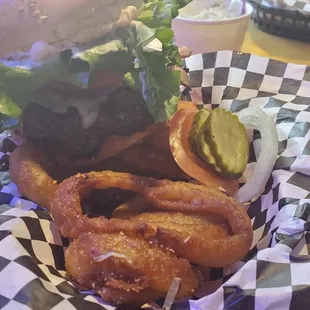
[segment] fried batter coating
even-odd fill
[[[57,183],[79,172],[88,172],[90,167],[85,166],[81,167],[75,165],[78,161],[73,159],[69,162],[61,160],[64,154],[55,152],[51,154],[28,142],[16,148],[10,158],[10,174],[13,181],[23,196],[41,206],[49,209],[52,197],[53,197],[58,186]],[[140,154],[141,147],[137,146],[130,149],[130,151],[124,155],[120,154],[119,157],[110,158],[100,163],[95,164],[91,166],[92,170],[99,170],[112,169],[116,171],[125,171],[145,175],[152,175],[159,178],[166,177],[182,179],[186,177],[174,162],[171,154],[151,149],[149,154],[146,153]],[[146,160],[142,166],[138,157],[142,155]],[[152,169],[148,169],[154,162],[154,155],[157,159]]]
[[[114,211],[113,216],[115,218],[130,219],[134,221],[140,221],[149,225],[154,229],[155,234],[149,237],[149,240],[163,245],[168,248],[173,249],[178,256],[185,258],[191,262],[202,266],[215,267],[224,266],[243,258],[243,253],[241,253],[241,258],[239,253],[235,251],[231,251],[229,256],[225,255],[217,256],[219,252],[213,253],[207,246],[211,239],[221,245],[221,239],[227,238],[230,234],[230,227],[223,217],[211,213],[207,214],[192,213],[170,212],[157,211],[141,198],[136,197],[121,205]]]
[[[124,146],[125,143],[119,143],[113,148],[121,153],[117,156],[100,161],[89,159],[77,159],[69,158],[59,150],[47,151],[28,142],[16,148],[10,158],[10,174],[13,182],[15,182],[19,190],[24,197],[48,209],[52,198],[57,187],[57,182],[60,182],[67,178],[80,172],[83,173],[92,170],[101,170],[111,169],[115,171],[124,171],[136,174],[151,176],[158,178],[184,179],[188,178],[175,163],[171,153],[159,150],[152,146],[144,147],[144,145]],[[136,143],[135,137],[125,137],[128,144],[131,139]],[[119,144],[126,150],[118,150]],[[103,154],[108,156],[107,151]],[[143,162],[139,159],[143,157]],[[161,126],[152,126],[156,128]],[[135,134],[139,136],[139,132]],[[85,162],[80,166],[81,162]]]
[[[236,246],[234,242],[227,242],[227,239],[230,238],[228,225],[223,220],[218,223],[212,223],[212,214],[204,216],[200,216],[192,214],[186,214],[178,212],[153,212],[149,213],[143,213],[132,219],[138,221],[149,224],[157,233],[149,239],[155,242],[164,245],[165,247],[173,249],[178,257],[182,257],[193,263],[203,266],[212,267],[222,267],[243,258],[245,254],[235,250],[232,246]]]
[[[184,241],[188,236],[181,238],[178,231],[164,227],[159,227],[153,223],[141,220],[130,220],[113,218],[109,220],[103,217],[89,218],[81,212],[81,199],[87,195],[93,189],[118,188],[135,192],[155,208],[172,212],[188,212],[202,214],[214,213],[227,219],[232,234],[224,238],[206,238],[199,236],[195,233],[191,232],[188,248],[193,249],[197,246],[193,254],[189,254],[192,261],[198,261],[204,266],[213,266],[222,267],[244,257],[250,248],[253,237],[251,222],[246,212],[236,201],[214,188],[182,182],[160,181],[154,179],[136,176],[130,174],[105,171],[77,175],[64,181],[59,187],[52,205],[51,212],[63,235],[74,239],[85,232],[108,233],[115,233],[122,232],[128,235],[139,236],[148,240],[152,237],[156,236],[160,243],[169,245],[174,250],[179,251],[184,255],[188,255],[182,249]],[[206,260],[199,258],[201,249],[211,257]]]
[[[210,240],[217,244],[220,249],[222,240],[229,237],[230,233],[230,228],[224,218],[211,213],[201,215],[193,213],[170,212],[156,211],[148,206],[146,202],[144,204],[142,199],[135,198],[118,207],[112,216],[116,218],[126,218],[135,221],[140,221],[149,225],[154,229],[155,234],[149,237],[150,241],[163,245],[167,248],[173,249],[177,256],[182,257],[193,263],[203,266],[214,267],[222,267],[243,258],[244,254],[229,248],[224,250],[225,254],[219,255],[219,250],[214,252],[209,247]],[[228,250],[231,255],[225,255]]]
[[[73,241],[65,253],[66,269],[70,277],[81,286],[90,289],[94,289],[105,301],[114,303],[133,304],[141,305],[145,303],[161,297],[165,297],[173,279],[177,277],[181,279],[181,285],[176,298],[190,297],[201,283],[201,277],[197,270],[189,264],[186,260],[178,258],[168,251],[162,251],[159,247],[151,245],[142,239],[132,238],[128,237],[123,234],[98,234],[88,233]]]
[[[58,187],[57,182],[49,175],[47,171],[57,171],[50,160],[37,148],[29,144],[23,144],[16,148],[10,157],[10,174],[12,181],[16,184],[18,189],[23,196],[33,201],[43,207],[49,209],[52,200]]]

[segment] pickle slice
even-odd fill
[[[211,151],[211,149],[205,138],[204,131],[205,130],[201,130],[197,135],[196,144],[197,153],[200,158],[205,162],[208,164],[210,164],[215,171],[219,173],[221,173],[221,169],[217,164],[216,160]]]
[[[209,146],[205,139],[204,133],[205,123],[211,113],[208,109],[202,109],[196,113],[194,118],[192,127],[189,133],[189,138],[191,145],[193,151],[205,162],[213,167],[215,171],[220,173],[220,168],[216,164],[216,160],[212,154]]]
[[[208,118],[209,117],[211,112],[209,110],[205,109],[200,109],[195,115],[193,121],[192,127],[189,133],[189,140],[193,151],[196,152],[197,152],[197,146],[196,148],[197,142],[197,137],[199,133],[203,131],[203,126],[205,122]]]
[[[242,176],[248,162],[249,156],[249,143],[247,139],[246,130],[243,124],[239,121],[238,117],[231,112],[220,108],[216,108],[211,113],[205,124],[205,128],[204,132],[205,138],[210,147],[212,153],[215,158],[217,164],[220,168],[223,177],[236,179]]]

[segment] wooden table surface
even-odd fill
[[[248,28],[241,50],[243,52],[251,53],[286,62],[294,63],[299,64],[305,64],[310,65],[310,44],[293,40],[283,38],[271,35],[263,32],[257,29],[252,22],[250,22]]]

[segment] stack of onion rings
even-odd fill
[[[183,182],[176,182],[139,176],[127,173],[108,171],[80,173],[66,179],[59,184],[49,175],[56,170],[54,164],[36,148],[28,144],[23,144],[14,151],[10,159],[10,172],[13,180],[23,195],[48,209],[60,229],[62,235],[73,240],[67,250],[65,256],[68,275],[80,288],[93,289],[105,300],[117,304],[122,303],[141,304],[165,296],[173,278],[180,278],[182,282],[176,298],[190,297],[198,289],[202,282],[201,274],[195,265],[203,267],[221,267],[229,265],[243,258],[251,247],[253,236],[251,222],[245,210],[234,200],[215,187]],[[85,198],[95,190],[101,190],[115,188],[132,192],[135,197],[115,210],[111,219],[102,216],[91,218],[82,212],[82,205]]]

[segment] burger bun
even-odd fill
[[[137,13],[143,4],[143,0],[1,0],[0,11],[0,58],[4,59],[11,58],[20,52],[29,52],[34,44],[38,41],[40,47],[47,45],[54,48],[49,51],[60,51],[73,47],[77,44],[83,44],[100,37],[111,31],[115,26],[120,27],[124,27],[129,25],[132,19],[136,18]]]

